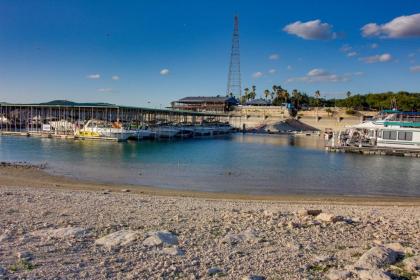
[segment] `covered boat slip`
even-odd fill
[[[102,103],[85,103],[61,102],[56,102],[37,104],[18,104],[0,103],[0,134],[31,135],[45,137],[71,138],[117,140],[126,140],[126,135],[133,136],[137,136],[146,135],[145,131],[152,131],[151,128],[155,129],[164,126],[178,126],[182,124],[186,124],[199,127],[208,124],[220,123],[228,119],[226,115],[222,113],[210,113],[148,108],[124,106]],[[94,120],[97,124],[95,128],[85,126],[89,122]],[[107,130],[108,129],[110,133],[99,133]]]

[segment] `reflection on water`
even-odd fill
[[[95,181],[145,185],[192,190],[262,194],[320,194],[420,196],[420,160],[412,158],[369,156],[327,153],[323,149],[322,137],[312,136],[260,135],[246,135],[238,134],[222,138],[163,142],[154,141],[119,143],[88,141],[67,141],[52,139],[13,137],[0,137],[0,161],[27,161],[36,163],[47,162],[51,172]]]

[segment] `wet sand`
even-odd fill
[[[389,205],[420,206],[420,197],[386,196],[344,196],[322,195],[313,195],[309,196],[303,195],[259,195],[213,192],[202,192],[183,190],[178,190],[147,186],[135,185],[107,184],[76,179],[63,176],[52,175],[44,170],[44,166],[38,166],[22,163],[9,163],[5,164],[0,164],[0,186],[21,186],[37,188],[50,188],[59,189],[78,190],[120,192],[123,190],[127,190],[132,193],[147,195],[203,198],[214,199],[242,200],[257,201],[281,201],[299,203],[303,203],[307,202],[318,203],[349,204],[382,205]]]

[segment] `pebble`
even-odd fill
[[[223,270],[217,267],[211,267],[213,268],[209,268],[207,272],[207,275],[210,276],[214,276],[218,274],[222,274],[223,272]]]

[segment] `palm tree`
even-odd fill
[[[347,91],[346,95],[348,99],[350,97],[352,93],[349,91]]]
[[[265,91],[264,89],[264,94],[266,101],[270,95],[270,91],[267,89]]]
[[[316,121],[317,121],[319,120],[318,115],[318,113],[319,99],[321,95],[319,90],[317,90],[314,95],[315,95],[316,103],[317,107],[316,105]]]
[[[256,87],[254,84],[252,87],[252,90],[249,95],[249,99],[253,100],[254,99],[256,98]]]
[[[282,90],[282,95],[285,101],[285,103],[288,103],[289,95],[288,91],[285,89]]]
[[[296,108],[300,107],[299,106],[300,100],[301,102],[302,97],[301,93],[296,89],[295,88],[292,92],[292,96],[295,101]]]

